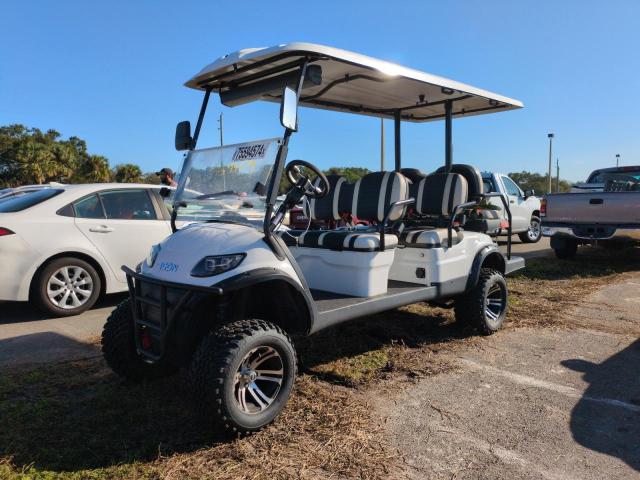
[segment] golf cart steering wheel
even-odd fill
[[[321,198],[325,196],[329,193],[330,187],[329,181],[323,173],[316,167],[308,162],[301,160],[294,160],[287,164],[285,171],[287,179],[292,186],[297,186],[303,189],[305,195],[309,198]],[[319,185],[314,185],[309,178],[301,171],[299,167],[303,167],[313,172],[320,180]]]

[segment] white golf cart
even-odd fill
[[[524,259],[503,255],[487,234],[465,228],[465,215],[486,198],[480,171],[470,166],[452,164],[452,118],[520,108],[520,102],[457,82],[346,51],[317,45],[297,43],[268,48],[244,50],[221,57],[185,84],[205,92],[193,138],[188,121],[179,123],[176,132],[176,149],[187,150],[173,209],[173,234],[154,248],[134,272],[125,266],[131,297],[116,308],[103,328],[102,347],[107,362],[117,374],[134,381],[168,375],[182,367],[189,366],[197,399],[207,417],[240,434],[257,431],[277,417],[290,395],[297,370],[296,352],[288,335],[308,335],[344,321],[422,301],[454,304],[457,320],[472,323],[483,335],[500,329],[507,311],[507,286],[503,276],[523,267]],[[395,170],[370,173],[353,184],[336,175],[326,176],[311,164],[297,159],[285,165],[289,138],[297,129],[297,105],[393,119],[395,123]],[[219,94],[223,105],[234,106],[258,100],[280,102],[283,137],[206,149],[195,149],[211,91]],[[416,169],[401,169],[401,121],[423,122],[445,119],[445,160],[442,172],[425,175]],[[319,220],[336,220],[346,213],[368,220],[371,226],[352,229],[293,231],[279,227],[287,211],[303,200],[308,218]],[[279,184],[284,171],[291,186],[286,199],[275,209]],[[181,210],[200,221],[175,229]]]

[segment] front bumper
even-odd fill
[[[609,225],[595,224],[591,225],[547,224],[542,224],[542,235],[548,237],[557,236],[564,236],[587,241],[598,240],[629,240],[640,241],[640,225]]]
[[[198,294],[215,295],[222,295],[223,291],[220,287],[207,287],[190,285],[159,280],[138,273],[123,265],[122,269],[126,275],[131,301],[134,324],[134,333],[137,352],[147,363],[155,363],[161,360],[166,352],[167,336],[175,322],[189,304]]]

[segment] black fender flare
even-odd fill
[[[504,254],[499,249],[496,245],[487,245],[478,252],[475,257],[467,281],[465,292],[469,291],[477,285],[480,276],[480,272],[485,261],[489,259],[496,264],[498,270],[504,274],[506,270],[506,262]]]
[[[297,282],[290,276],[278,269],[270,267],[263,267],[250,270],[228,278],[215,285],[217,287],[221,288],[224,293],[231,292],[253,286],[270,282],[279,281],[284,282],[294,289],[302,298],[307,308],[309,322],[304,329],[307,334],[313,329],[317,313],[313,299],[309,291]]]

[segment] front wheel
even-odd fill
[[[540,217],[532,216],[530,222],[529,228],[526,231],[519,234],[518,235],[520,239],[523,243],[536,243],[541,240],[542,234],[541,222]]]
[[[457,321],[470,324],[478,330],[482,335],[490,335],[496,332],[501,328],[507,313],[508,291],[506,281],[501,272],[492,269],[482,268],[477,285],[466,294],[457,298],[454,305],[455,317]]]
[[[190,369],[191,380],[201,412],[207,420],[220,425],[234,435],[244,435],[258,431],[273,421],[285,406],[291,393],[297,370],[296,352],[288,335],[276,325],[260,320],[241,320],[222,326],[203,340],[194,354]]]

